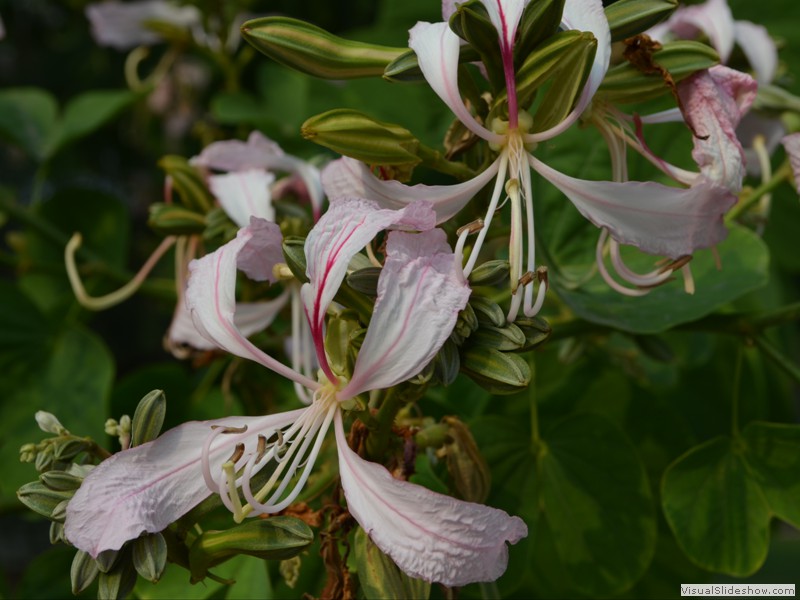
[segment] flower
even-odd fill
[[[143,45],[154,45],[164,40],[149,24],[156,22],[164,23],[179,29],[184,29],[197,35],[202,33],[202,15],[195,6],[179,6],[165,0],[140,0],[126,3],[114,1],[91,4],[86,7],[86,15],[91,24],[93,37],[99,45],[112,47],[118,50],[127,50]]]
[[[606,181],[583,181],[558,172],[534,156],[536,144],[559,135],[579,119],[590,104],[608,68],[611,52],[611,37],[601,0],[566,0],[561,24],[564,29],[589,31],[598,44],[586,83],[574,107],[561,122],[537,132],[532,116],[518,104],[513,55],[517,28],[527,2],[523,0],[481,0],[497,32],[504,73],[508,108],[508,121],[496,118],[486,127],[477,121],[463,102],[458,88],[458,67],[460,40],[446,23],[418,23],[411,29],[409,46],[414,50],[426,81],[469,130],[499,152],[495,161],[479,176],[457,186],[408,186],[377,180],[365,166],[345,157],[330,164],[323,173],[323,185],[329,197],[353,195],[372,198],[386,206],[403,205],[427,198],[433,201],[440,221],[455,213],[494,176],[495,183],[486,216],[464,271],[467,275],[473,269],[491,220],[505,194],[512,209],[509,254],[512,300],[507,320],[514,320],[521,307],[527,316],[534,316],[542,306],[547,285],[546,271],[536,269],[531,168],[563,192],[585,217],[613,238],[615,243],[632,245],[647,253],[681,259],[697,249],[714,246],[726,236],[721,216],[736,201],[729,188],[692,176],[689,190],[650,182]],[[667,279],[673,266],[660,273],[643,276],[647,286]],[[445,18],[453,9],[453,2],[444,2]],[[470,230],[464,229],[459,242],[462,246]],[[523,253],[523,239],[527,237],[527,252]],[[534,287],[538,281],[538,290],[534,301]]]
[[[94,556],[147,532],[161,531],[214,490],[239,521],[247,515],[276,513],[293,502],[307,480],[331,422],[335,429],[342,486],[349,510],[375,543],[411,576],[455,586],[498,578],[507,564],[507,542],[514,543],[528,534],[523,520],[496,509],[447,497],[410,483],[394,479],[383,466],[362,459],[347,445],[342,414],[360,393],[394,386],[421,372],[445,341],[469,296],[469,289],[441,230],[433,229],[435,215],[428,204],[418,203],[400,210],[380,210],[375,204],[359,200],[337,200],[309,234],[306,245],[308,283],[301,290],[322,373],[319,381],[312,381],[268,356],[245,338],[233,322],[236,309],[234,294],[237,267],[258,278],[268,269],[251,250],[275,234],[257,218],[240,231],[236,239],[194,263],[186,298],[198,328],[213,342],[231,353],[256,361],[313,391],[314,402],[306,408],[263,417],[238,417],[180,425],[149,444],[116,454],[99,465],[86,479],[67,508],[65,531],[70,542]],[[380,231],[389,227],[416,229],[423,233],[391,232],[388,236],[385,264],[379,279],[375,309],[351,376],[333,372],[325,354],[323,330],[325,313],[343,279],[350,259]],[[252,478],[269,464],[275,469],[263,488],[251,490]]]

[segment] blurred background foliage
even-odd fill
[[[723,271],[717,272],[709,255],[695,257],[698,293],[689,299],[674,285],[637,301],[615,295],[596,278],[578,287],[569,285],[589,272],[595,240],[591,226],[551,187],[539,181],[535,190],[538,226],[561,300],[548,306],[554,338],[529,359],[535,378],[528,392],[494,397],[462,376],[449,388],[430,393],[420,404],[428,417],[458,414],[470,425],[494,477],[489,503],[525,517],[531,535],[510,550],[510,568],[497,584],[465,588],[461,597],[678,597],[680,583],[730,581],[733,574],[768,583],[800,583],[800,539],[798,535],[800,496],[797,365],[800,349],[795,317],[756,334],[723,315],[775,312],[800,298],[800,255],[797,251],[800,205],[790,185],[775,189],[772,215],[762,238],[737,225],[721,249]],[[288,152],[313,160],[326,152],[298,135],[305,118],[343,105],[410,129],[425,143],[438,148],[453,116],[426,85],[394,85],[375,79],[330,83],[292,72],[241,45],[236,54],[240,72],[197,50],[180,54],[161,89],[129,90],[125,75],[126,53],[97,46],[91,37],[83,0],[4,0],[0,9],[8,35],[0,44],[0,213],[3,233],[0,251],[0,418],[3,470],[0,482],[0,595],[11,598],[69,597],[70,550],[48,545],[48,524],[25,513],[14,493],[35,474],[17,459],[20,445],[42,438],[32,416],[37,409],[53,411],[71,431],[116,445],[102,430],[105,419],[131,413],[149,389],[163,388],[169,401],[166,428],[188,420],[291,405],[291,388],[253,365],[239,364],[224,390],[219,384],[231,367],[230,357],[178,362],[161,345],[175,304],[171,262],[165,259],[135,297],[105,312],[89,313],[75,301],[63,268],[63,246],[74,230],[84,233],[83,274],[91,294],[103,294],[121,285],[137,270],[160,240],[146,225],[148,206],[162,198],[163,174],[156,163],[163,154],[196,155],[208,142],[264,131]],[[434,0],[196,1],[205,14],[284,14],[301,18],[345,37],[403,47],[415,21],[440,19],[440,4]],[[295,589],[288,589],[274,566],[243,556],[221,566],[216,574],[239,581],[230,588],[211,582],[189,587],[185,571],[170,568],[158,586],[140,582],[134,593],[140,598],[283,598],[320,590],[324,574],[312,548]],[[735,18],[761,22],[782,44],[780,85],[800,96],[797,0],[729,0]],[[576,129],[540,149],[548,164],[574,176],[606,178],[609,171],[601,141]],[[738,425],[769,477],[754,483],[722,437],[731,433],[733,399],[738,399]],[[660,155],[678,162],[689,150],[667,126],[648,135],[649,145]],[[703,523],[680,524],[686,498],[710,505],[728,493],[727,515],[708,514]],[[423,455],[418,460],[417,480],[437,490],[448,486],[440,467]],[[145,74],[171,49],[165,45],[152,47],[139,68]],[[754,514],[752,497],[760,494],[787,504]],[[749,552],[746,564],[733,567],[730,555],[742,546]],[[633,161],[631,177],[649,177],[645,161]],[[693,530],[676,542],[675,525]],[[768,421],[780,434],[750,424]],[[721,550],[712,546],[721,539],[732,544]]]

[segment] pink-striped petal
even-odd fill
[[[723,66],[717,66],[695,74],[678,85],[679,94],[682,101],[686,118],[696,134],[692,155],[704,176],[709,180],[738,193],[745,171],[743,150],[736,134],[736,128],[742,117],[749,109],[756,95],[757,83],[748,75]]]
[[[263,231],[269,231],[275,224],[253,218],[253,225],[240,230],[236,238],[216,251],[190,263],[190,276],[186,292],[186,304],[190,311],[195,325],[199,332],[218,347],[238,356],[256,361],[279,374],[312,389],[317,389],[319,384],[287,367],[252,344],[237,327],[234,319],[237,263],[240,259],[250,268],[250,272],[259,275],[265,275],[268,270],[258,263],[260,253],[258,249],[265,236]],[[275,239],[267,233],[268,243]]]
[[[509,48],[513,48],[514,43],[517,30],[521,17],[528,0],[481,0],[487,12],[492,23],[497,31],[501,41]]]
[[[205,147],[200,154],[192,158],[190,162],[193,166],[222,171],[244,171],[254,169],[266,169],[270,161],[276,157],[284,156],[284,152],[277,143],[269,139],[258,131],[253,131],[249,136],[247,142],[236,140],[228,140],[215,142]]]
[[[748,21],[735,21],[733,25],[735,40],[746,56],[759,84],[769,84],[774,79],[778,64],[778,56],[776,44],[769,35],[765,27]]]
[[[609,25],[604,10],[602,0],[566,0],[562,16],[562,25],[565,29],[591,32],[597,40],[597,48],[592,66],[589,75],[576,105],[563,121],[547,130],[526,136],[526,141],[536,142],[550,139],[562,133],[576,121],[588,106],[600,85],[608,69],[611,55],[611,38]]]
[[[527,525],[518,517],[514,517],[501,510],[435,493],[422,486],[394,479],[384,466],[364,460],[349,448],[343,429],[341,413],[337,411],[335,425],[341,481],[349,511],[378,547],[391,558],[409,576],[454,587],[482,581],[494,581],[504,573],[508,558],[507,544],[513,544],[528,535]]]
[[[258,435],[283,427],[296,420],[306,409],[260,417],[233,417],[210,421],[186,423],[167,432],[152,442],[114,454],[91,471],[66,507],[65,536],[76,547],[94,557],[106,550],[118,550],[126,542],[146,532],[153,533],[164,529],[211,494],[203,476],[202,463],[203,445],[212,433],[212,426],[229,427],[247,426],[246,433],[217,435],[211,446],[210,461],[212,472],[219,471],[223,462],[227,461],[238,444],[243,443],[250,452],[256,451]]]
[[[798,194],[800,194],[800,132],[787,135],[782,139],[782,143],[788,155],[793,172]]]
[[[389,235],[387,246],[387,257],[378,282],[378,294],[372,319],[357,359],[351,381],[340,393],[340,397],[346,399],[368,390],[389,388],[418,374],[433,358],[450,335],[460,311],[465,307],[470,295],[470,289],[447,241],[444,231],[437,229],[417,234],[394,232]]]
[[[585,217],[598,227],[606,227],[617,242],[634,246],[645,252],[675,259],[693,253],[696,249],[711,247],[721,242],[727,234],[722,216],[738,199],[730,190],[701,176],[693,186],[687,189],[671,187],[652,182],[631,182],[589,181],[572,178],[553,169],[532,156],[528,158],[533,168],[565,194]]]
[[[435,225],[435,215],[429,203],[423,202],[412,203],[400,210],[381,209],[376,203],[366,200],[349,198],[333,201],[329,209],[307,236],[305,247],[309,283],[304,285],[301,292],[314,339],[319,344],[321,339],[325,314],[345,275],[351,258],[362,249],[381,231],[391,227],[400,227],[417,230],[432,229]]]
[[[262,170],[249,170],[211,176],[208,181],[210,190],[216,198],[227,215],[240,227],[246,227],[250,222],[250,217],[254,216],[271,221],[275,221],[275,214],[271,199],[270,187],[275,181],[275,175]]]
[[[446,22],[436,23],[418,22],[410,31],[409,46],[416,53],[421,71],[430,86],[467,128],[478,136],[490,142],[501,144],[503,137],[488,130],[475,119],[464,104],[458,88],[458,63],[460,44],[458,36],[450,30],[449,26]]]
[[[482,188],[494,178],[498,170],[499,158],[488,168],[469,181],[448,186],[418,184],[411,187],[392,180],[387,181],[378,179],[364,163],[348,157],[343,157],[328,164],[322,172],[322,183],[328,198],[355,197],[369,199],[378,203],[381,207],[396,210],[422,200],[431,203],[436,213],[437,224],[447,221],[460,211]]]

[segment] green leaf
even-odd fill
[[[769,256],[767,247],[757,234],[738,226],[732,228],[727,239],[717,247],[721,260],[722,270],[718,270],[712,252],[699,250],[690,264],[697,289],[693,295],[686,294],[680,282],[671,282],[656,288],[648,295],[633,299],[612,291],[598,273],[576,289],[568,288],[557,276],[550,279],[552,284],[562,298],[579,317],[597,323],[636,333],[658,333],[680,324],[696,320],[744,295],[765,285],[767,281]],[[635,270],[642,272],[652,269],[653,257],[639,253],[636,257],[626,258],[626,262]]]
[[[38,428],[33,415],[38,410],[46,410],[58,416],[63,424],[76,435],[90,435],[96,440],[105,440],[103,427],[107,416],[107,401],[114,370],[113,360],[103,342],[93,334],[79,327],[72,327],[57,335],[41,352],[39,367],[35,377],[4,379],[0,384],[0,393],[5,400],[0,406],[0,418],[5,428],[3,444],[6,453],[12,455],[25,443],[40,441],[46,435]],[[25,483],[34,479],[35,475],[32,465],[19,463],[15,460],[7,460],[0,486],[0,506],[18,506],[15,491]]]
[[[654,552],[656,537],[656,525],[654,505],[644,469],[631,443],[614,426],[598,415],[576,414],[560,422],[544,435],[544,450],[539,454],[540,499],[543,515],[555,535],[554,544],[558,556],[570,578],[569,588],[596,597],[620,593],[635,583],[647,568]]]
[[[364,530],[359,527],[355,535],[355,549],[356,567],[362,592],[367,600],[397,600],[414,599],[427,600],[430,594],[431,584],[422,580],[411,578],[400,570],[391,559],[378,548],[370,539]]]
[[[706,569],[735,576],[747,576],[757,571],[766,559],[769,545],[771,518],[775,516],[795,526],[800,526],[800,483],[796,475],[800,470],[800,426],[753,422],[744,429],[740,437],[718,437],[691,449],[672,464],[665,472],[662,483],[662,502],[665,516],[681,548],[693,562]]]
[[[656,541],[656,523],[653,499],[643,465],[630,441],[605,418],[594,414],[572,414],[544,432],[537,448],[532,450],[531,433],[523,426],[524,419],[485,417],[474,422],[471,428],[478,444],[492,469],[495,494],[506,501],[501,506],[511,513],[523,515],[529,527],[529,538],[534,547],[527,569],[537,566],[532,578],[536,594],[558,598],[579,596],[604,597],[619,594],[633,585],[644,573],[653,555]]]
[[[48,140],[56,128],[58,108],[57,102],[51,94],[44,90],[36,88],[13,88],[0,91],[0,135],[11,142],[19,146],[38,162],[47,159],[48,149]]]
[[[49,141],[48,156],[54,155],[68,144],[88,135],[115,117],[139,97],[136,93],[126,90],[96,90],[84,93],[70,100],[65,106],[60,122],[60,127],[55,130]]]

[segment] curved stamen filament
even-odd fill
[[[649,287],[661,284],[672,276],[672,271],[659,269],[655,270],[643,275],[633,272],[624,262],[620,253],[620,246],[618,242],[612,238],[609,238],[609,245],[611,260],[618,274],[625,280],[634,285]]]
[[[291,351],[292,369],[309,377],[309,373],[304,367],[308,361],[305,355],[309,352],[307,345],[307,340],[304,327],[305,325],[302,312],[302,301],[300,295],[300,287],[290,282],[291,290]],[[300,399],[305,404],[311,404],[311,398],[306,388],[298,382],[293,382],[295,391]]]
[[[602,228],[596,248],[596,261],[600,274],[608,285],[617,292],[628,296],[637,297],[646,295],[651,290],[647,289],[635,289],[626,287],[621,285],[612,278],[606,267],[604,257],[606,242],[609,235],[607,228]]]
[[[75,254],[82,243],[82,237],[80,233],[75,233],[65,247],[64,257],[68,278],[76,298],[81,305],[87,309],[97,311],[107,309],[120,303],[132,296],[141,286],[153,268],[170,247],[176,242],[176,236],[167,236],[151,255],[138,272],[129,282],[117,290],[100,297],[92,297],[86,292],[77,269]]]
[[[509,162],[508,152],[504,149],[501,155],[497,174],[490,203],[486,214],[483,220],[485,226],[479,232],[466,266],[463,272],[465,277],[468,277],[477,262],[480,250],[489,228],[494,214],[497,209],[498,203],[502,193]]]

